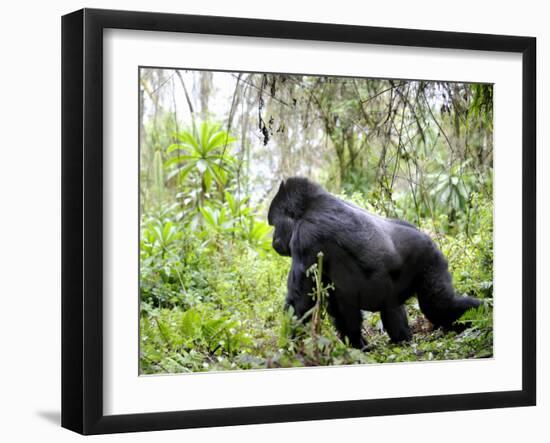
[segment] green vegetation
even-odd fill
[[[140,367],[143,374],[260,368],[478,358],[492,356],[493,207],[492,202],[492,87],[487,85],[329,78],[305,76],[193,72],[141,69],[141,120]],[[278,256],[271,248],[271,227],[266,224],[266,209],[282,177],[306,174],[339,196],[379,215],[406,219],[431,235],[447,257],[457,291],[484,299],[482,307],[466,313],[462,320],[467,327],[462,333],[436,331],[420,312],[415,298],[406,304],[414,341],[398,345],[390,343],[377,313],[364,313],[364,335],[370,349],[364,353],[339,340],[324,307],[330,290],[321,284],[322,255],[308,273],[315,283],[315,305],[306,324],[283,310],[290,259]]]

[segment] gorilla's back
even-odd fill
[[[303,221],[308,223],[307,230],[314,230],[318,244],[325,256],[329,277],[336,287],[346,292],[355,292],[363,309],[378,311],[389,297],[394,299],[401,293],[408,292],[415,278],[414,269],[422,269],[422,262],[430,257],[430,253],[434,248],[433,243],[429,237],[410,223],[373,214],[355,205],[337,198],[327,193],[318,199],[308,210]],[[404,266],[413,262],[416,266]]]

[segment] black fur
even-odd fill
[[[479,306],[480,302],[475,298],[457,295],[454,290],[446,259],[429,236],[407,222],[380,217],[333,196],[318,185],[304,178],[294,177],[283,181],[269,208],[268,219],[270,225],[274,226],[273,247],[280,255],[293,257],[288,279],[287,306],[292,306],[297,316],[301,318],[313,305],[311,294],[313,283],[305,271],[314,263],[319,252],[324,252],[324,280],[333,284],[334,288],[328,299],[328,310],[341,337],[347,337],[353,346],[361,349],[366,345],[361,334],[362,310],[379,311],[385,329],[393,341],[409,340],[411,335],[404,306],[406,300],[416,294],[423,314],[437,327],[452,328],[455,321],[469,308]]]

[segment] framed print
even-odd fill
[[[535,38],[217,17],[83,9],[62,17],[62,426],[83,434],[93,434],[535,405],[536,400],[535,273],[536,242],[535,117]]]

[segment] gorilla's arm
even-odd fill
[[[311,295],[313,290],[313,278],[311,275],[307,276],[307,271],[311,266],[317,262],[317,255],[321,250],[320,245],[313,241],[315,234],[312,226],[307,223],[297,222],[293,228],[289,248],[291,252],[292,261],[287,284],[287,304],[293,307],[296,315],[300,318],[314,305],[314,301]]]
[[[306,276],[307,270],[305,262],[302,257],[293,256],[292,261],[291,268],[288,275],[286,305],[287,308],[292,307],[296,316],[300,318],[309,310],[313,307],[314,303],[313,299],[310,294],[312,293],[313,287],[313,278]]]

